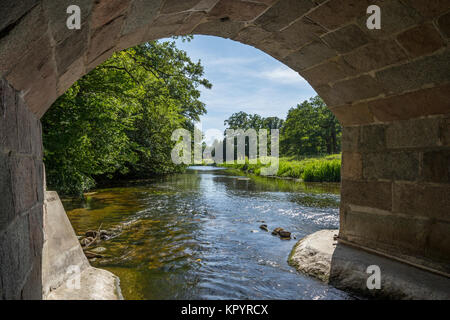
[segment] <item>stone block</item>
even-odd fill
[[[422,176],[423,180],[427,182],[444,183],[450,183],[450,150],[445,150],[424,152],[423,157],[422,172]]]
[[[56,87],[57,89],[57,77],[56,73],[53,73],[48,76],[44,78],[39,80],[34,86],[30,88],[25,97],[26,103],[32,112],[40,119],[57,98]]]
[[[43,203],[44,199],[45,183],[45,167],[43,161],[40,159],[36,159],[38,160],[34,160],[35,164],[36,172],[36,186],[37,202],[39,203]]]
[[[37,197],[36,170],[34,161],[31,157],[21,156],[12,156],[9,158],[10,164],[12,187],[11,189],[13,193],[15,209],[16,214],[22,213],[28,210],[37,203]]]
[[[252,21],[265,11],[269,7],[265,4],[251,1],[233,0],[220,0],[209,13],[208,16],[216,18],[228,18],[234,21]]]
[[[149,1],[145,0],[134,0],[132,3],[127,15],[122,31],[122,34],[125,35],[132,33],[139,29],[147,28],[153,20],[157,17],[160,7],[162,3],[162,0]]]
[[[177,13],[194,9],[201,1],[199,0],[186,0],[182,1],[176,0],[166,0],[163,5],[161,9],[161,13],[164,14],[168,14]]]
[[[354,68],[356,72],[362,73],[381,68],[406,60],[407,56],[402,48],[393,40],[388,40],[386,41],[375,41],[367,45],[354,50],[343,56],[343,58],[347,64]]]
[[[337,101],[338,105],[351,104],[364,99],[376,97],[383,93],[383,88],[381,84],[375,79],[369,75],[363,75],[358,77],[350,79],[337,82],[333,85],[333,89],[336,93],[338,98]],[[337,105],[329,105],[332,107]]]
[[[361,245],[381,251],[387,252],[398,255],[403,255],[424,256],[426,243],[429,230],[430,222],[426,220],[387,214],[377,214],[376,211],[372,212],[364,212],[365,208],[356,208],[347,213],[346,234],[347,238]]]
[[[47,32],[48,25],[41,5],[37,5],[26,15],[15,24],[12,29],[0,38],[0,75],[6,74],[15,65],[20,61],[23,55],[41,39],[43,34]]]
[[[431,56],[427,56],[421,59],[379,71],[376,74],[377,81],[383,85],[385,93],[402,93],[406,91],[415,90],[435,84],[446,83],[450,81],[450,58],[450,50],[445,51]]]
[[[9,73],[7,74],[6,79],[16,90],[23,90],[26,92],[33,86],[39,85],[40,80],[56,72],[56,68],[52,56],[53,55],[49,35],[46,34],[40,38],[22,58],[20,62],[15,66],[11,68]]]
[[[347,151],[350,152],[358,151],[358,147],[359,143],[361,127],[359,126],[356,126],[352,127],[344,127],[342,133],[341,143],[343,152]]]
[[[416,57],[432,53],[442,48],[445,44],[441,36],[432,23],[428,23],[411,28],[397,36],[397,39],[402,46],[407,50],[412,57]]]
[[[257,45],[257,48],[261,50],[270,55],[276,59],[281,59],[289,55],[295,51],[288,43],[285,39],[279,37],[275,34],[273,34],[268,38],[267,38]]]
[[[224,21],[218,20],[214,20],[203,23],[199,25],[193,30],[193,34],[198,34],[219,36],[220,37],[234,39],[245,24],[242,22],[236,22],[229,20]]]
[[[75,61],[68,67],[66,72],[59,76],[57,88],[57,95],[59,96],[65,93],[68,88],[69,88],[86,73],[86,69],[84,63],[84,59],[85,58],[81,57]]]
[[[0,261],[3,261],[0,265],[0,283],[2,283],[1,299],[21,299],[22,284],[25,282],[27,274],[31,271],[33,264],[33,259],[30,250],[30,243],[28,217],[27,214],[17,217],[7,230],[0,235]]]
[[[129,6],[130,6],[131,0],[96,0],[93,7],[92,11],[91,24],[91,28],[95,30],[96,29],[114,20],[120,16],[124,15]]]
[[[321,85],[331,83],[345,78],[350,76],[354,74],[354,70],[340,57],[338,57],[324,63],[302,71],[302,75],[310,84],[315,85]]]
[[[265,30],[259,27],[255,26],[250,26],[241,30],[234,40],[239,41],[239,42],[253,46],[258,46],[256,45],[272,35],[272,33]]]
[[[334,107],[338,106],[342,106],[343,102],[339,92],[338,91],[333,89],[330,85],[326,84],[328,85],[315,86],[314,88],[315,90],[318,94],[325,102],[327,106],[331,109],[333,113],[337,116],[337,111],[335,110],[339,109]],[[342,125],[347,125],[349,124],[345,124],[338,119]]]
[[[355,205],[373,208],[390,211],[392,207],[392,182],[370,181],[356,181],[343,179],[341,183],[341,202],[345,205]],[[346,223],[348,223],[348,218],[346,218]]]
[[[425,18],[433,18],[438,16],[450,9],[450,2],[446,0],[422,1],[424,0],[406,0],[406,3],[413,8]]]
[[[362,157],[360,153],[352,152],[343,152],[342,155],[342,177],[343,179],[352,180],[361,180],[362,178],[362,170],[363,168]]]
[[[361,29],[370,37],[374,39],[386,39],[390,38],[392,34],[398,33],[409,28],[413,27],[413,26],[423,22],[423,17],[415,10],[411,7],[404,4],[402,0],[384,0],[376,3],[380,7],[382,15],[381,22],[381,29],[368,29],[366,25],[367,21],[367,16],[361,16],[356,22]],[[375,4],[372,1],[371,4]]]
[[[369,43],[370,39],[358,26],[351,24],[335,31],[326,34],[322,36],[322,40],[326,43],[332,48],[336,50],[340,53],[346,53],[351,51],[368,43]]]
[[[9,155],[5,154],[0,151],[0,194],[2,195],[0,198],[0,234],[3,232],[15,217],[14,199],[12,191],[12,181]]]
[[[71,35],[57,45],[55,49],[55,55],[56,63],[59,75],[65,74],[72,65],[78,60],[84,56],[86,50],[88,45],[88,41],[89,31],[87,27],[84,27],[80,30],[74,31]]]
[[[32,155],[32,126],[36,125],[35,121],[36,117],[25,104],[22,98],[17,97],[17,123],[16,123],[18,135],[18,143],[19,143],[17,151],[21,153]]]
[[[450,263],[450,222],[435,221],[431,226],[431,229],[429,235],[429,239],[426,248],[426,256],[432,259],[439,259],[444,262],[448,266]]]
[[[90,43],[90,47],[87,55],[89,64],[101,56],[106,52],[114,48],[117,42],[120,35],[120,31],[124,21],[123,17],[120,17],[97,29],[91,37]]]
[[[368,125],[361,127],[361,134],[359,142],[358,149],[363,152],[369,152],[386,151],[386,125]]]
[[[419,183],[395,182],[393,188],[393,212],[397,212],[409,215],[425,217],[450,222],[450,184],[445,184],[437,185],[435,184]]]
[[[41,257],[36,257],[32,266],[32,270],[29,273],[25,283],[21,291],[20,295],[20,299],[25,300],[42,300],[42,266]]]
[[[273,33],[275,38],[278,42],[283,42],[287,48],[297,50],[304,46],[312,41],[317,41],[319,36],[325,33],[327,31],[318,24],[307,18],[301,18],[281,31]]]
[[[450,113],[450,85],[445,84],[438,87],[423,89],[398,95],[372,101],[368,103],[370,110],[379,121],[387,122],[391,121],[411,119],[429,115],[442,114]]]
[[[2,1],[1,4],[2,9],[0,12],[0,32],[5,29],[14,27],[19,22],[20,18],[28,12],[37,4],[38,4],[39,0],[25,0],[21,1]]]
[[[144,39],[155,40],[168,37],[174,35],[178,35],[178,31],[182,28],[186,20],[190,17],[191,13],[189,12],[183,12],[178,14],[166,15],[161,15],[151,24]]]
[[[41,258],[43,245],[44,241],[43,226],[43,199],[41,205],[35,206],[30,212],[28,216],[29,222],[29,230],[28,230],[30,238],[30,247],[31,249],[30,254],[35,258]]]
[[[399,148],[411,148],[434,147],[440,145],[439,132],[440,119],[428,118],[430,119],[421,119],[395,122],[389,125],[386,129],[386,139],[387,147],[392,149]]]
[[[371,153],[367,153],[363,155],[363,178],[369,180],[390,180],[411,181],[415,181],[419,180],[420,174],[419,168],[420,164],[420,156],[418,152],[375,152]]]
[[[450,12],[440,17],[437,22],[438,26],[440,30],[445,36],[446,38],[450,38]]]
[[[367,105],[367,103],[359,103],[361,104],[338,106],[340,107],[331,107],[330,109],[336,117],[342,126],[362,125],[366,124],[370,124],[374,122],[374,118]],[[331,104],[334,101],[330,101]],[[340,102],[342,100],[337,100]],[[324,99],[326,99],[326,95]]]
[[[255,21],[256,25],[263,27],[266,31],[279,31],[286,27],[294,21],[301,17],[311,9],[317,5],[314,2],[309,0],[283,0],[276,3]]]
[[[16,125],[17,123],[17,105],[16,100],[17,96],[15,90],[8,84],[6,80],[0,78],[0,153],[2,149],[5,151],[14,150],[18,150],[18,134]]]
[[[68,29],[66,23],[69,16],[67,13],[67,8],[71,5],[75,4],[79,6],[81,11],[81,25],[83,26],[88,25],[91,17],[92,9],[93,4],[95,0],[78,0],[75,2],[72,0],[42,0],[42,2],[49,20],[49,25],[54,39],[56,43],[58,43],[77,32],[77,30],[73,29]]]
[[[192,32],[195,28],[198,25],[203,22],[206,18],[206,14],[203,12],[192,12],[184,21],[183,23],[178,30],[177,30],[175,34],[180,35],[185,35],[192,34]]]
[[[450,146],[450,117],[445,117],[445,118],[441,120],[441,122],[439,132],[440,138],[442,145],[446,146]]]
[[[320,63],[337,55],[336,50],[332,49],[322,41],[318,40],[310,43],[299,50],[282,59],[283,62],[295,70],[299,71],[312,66]]]
[[[313,11],[307,14],[309,18],[323,26],[329,30],[333,30],[338,28],[346,24],[350,21],[357,17],[366,17],[366,13],[367,7],[373,2],[366,0],[331,0],[313,10]]]

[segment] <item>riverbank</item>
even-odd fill
[[[334,154],[325,156],[309,157],[301,159],[297,159],[292,157],[281,157],[279,160],[279,167],[275,176],[280,177],[292,178],[299,179],[306,182],[340,182],[341,154]],[[231,164],[225,163],[217,165],[221,167],[236,169],[250,174],[261,175],[261,168],[268,166],[258,161],[258,164],[250,164],[247,158],[245,164]]]

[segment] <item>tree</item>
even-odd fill
[[[286,120],[282,128],[281,135],[281,154],[298,156],[303,155],[332,154],[340,151],[340,144],[341,128],[338,121],[319,96],[316,96],[304,102],[289,110]]]
[[[224,121],[224,125],[227,126],[227,129],[232,129],[236,130],[241,129],[245,131],[249,129],[253,129],[257,131],[264,129],[268,130],[268,139],[267,141],[271,142],[271,129],[280,129],[285,121],[277,117],[269,117],[265,118],[257,114],[248,114],[242,111],[237,113],[232,114],[228,119]],[[249,139],[247,136],[245,139],[245,156],[249,157]],[[237,158],[237,136],[235,136],[234,151],[234,155],[235,161]],[[232,138],[229,136],[227,136],[225,131],[225,138]],[[268,152],[270,152],[270,144],[268,147]],[[224,152],[226,157],[226,148],[224,148]]]
[[[180,127],[192,130],[201,115],[206,113],[205,105],[199,100],[200,96],[199,85],[211,89],[211,85],[203,76],[204,71],[200,62],[193,63],[184,51],[177,49],[173,41],[151,42],[116,53],[108,60],[75,83],[68,91],[57,100],[43,118],[44,154],[48,186],[64,193],[80,193],[93,187],[98,179],[111,179],[115,177],[144,177],[178,171],[185,167],[173,165],[170,159],[170,153],[174,143],[171,139],[172,131]]]

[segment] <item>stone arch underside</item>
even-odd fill
[[[0,15],[0,240],[0,298],[39,298],[41,268],[43,184],[44,178],[40,118],[56,99],[77,80],[116,52],[143,42],[175,35],[204,34],[229,38],[258,48],[300,73],[320,95],[344,126],[342,182],[339,237],[341,241],[446,274],[450,273],[450,2],[446,0],[181,0],[39,0],[8,1],[2,0]],[[382,29],[369,31],[366,26],[366,8],[372,4],[380,5],[382,15]],[[66,26],[66,8],[73,3],[81,7],[81,30],[69,30]]]

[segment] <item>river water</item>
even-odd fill
[[[321,229],[338,228],[339,184],[309,184],[288,180],[258,177],[246,177],[232,171],[213,167],[192,167],[185,173],[159,178],[122,187],[97,190],[89,194],[85,201],[66,199],[63,202],[76,233],[81,235],[88,230],[104,229],[112,233],[114,237],[99,244],[105,251],[101,253],[104,257],[90,262],[94,266],[109,270],[120,277],[122,292],[126,299],[352,299],[348,294],[298,272],[287,264],[289,254],[296,241],[309,234]],[[293,233],[297,240],[283,240],[259,228],[264,222],[271,230],[279,226]]]

